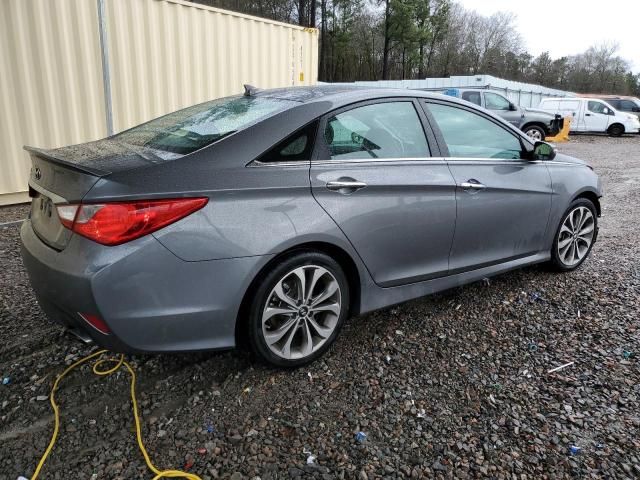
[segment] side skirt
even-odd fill
[[[411,300],[417,298],[467,284],[500,274],[525,266],[544,262],[550,260],[550,252],[542,252],[537,254],[474,270],[407,285],[386,288],[380,287],[372,283],[363,286],[361,300],[361,314]]]

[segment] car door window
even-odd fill
[[[480,92],[470,91],[464,91],[462,95],[462,99],[466,100],[479,106],[481,106],[481,96]]]
[[[465,109],[441,104],[429,104],[428,107],[441,131],[451,157],[476,158],[520,159],[522,148],[519,138],[502,127],[480,115]]]
[[[595,101],[589,101],[588,104],[588,110],[591,112],[601,114],[607,114],[608,109],[605,104]]]
[[[400,101],[366,105],[343,112],[329,118],[326,124],[324,135],[331,159],[355,159],[422,158],[430,156],[429,150],[420,119],[411,101]]]
[[[487,92],[483,95],[485,95],[485,105],[487,109],[493,110],[497,110],[508,111],[510,108],[510,102],[505,98],[499,95],[492,93]]]
[[[619,106],[618,106],[611,104],[615,107],[613,108],[618,108],[624,111],[628,112],[632,112],[637,111],[637,107],[634,102],[633,102],[629,100],[620,100],[619,102]]]

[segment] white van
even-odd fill
[[[625,133],[638,133],[640,129],[640,121],[636,115],[618,111],[609,104],[601,100],[588,98],[566,98],[556,99],[551,98],[542,100],[538,108],[553,114],[558,114],[564,117],[572,117],[570,128],[570,132],[605,132],[612,136],[619,136]]]

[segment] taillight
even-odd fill
[[[110,246],[124,243],[153,232],[187,216],[205,206],[208,198],[185,198],[183,199],[153,200],[96,204],[62,205],[57,206],[58,215],[62,224],[74,232],[99,243]]]

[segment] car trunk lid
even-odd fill
[[[73,233],[61,223],[56,206],[69,203],[80,203],[86,194],[100,178],[115,172],[119,172],[142,167],[163,161],[147,149],[128,145],[110,139],[50,150],[24,146],[31,156],[32,166],[29,182],[29,190],[32,201],[30,217],[33,228],[42,241],[57,250],[64,250]]]

